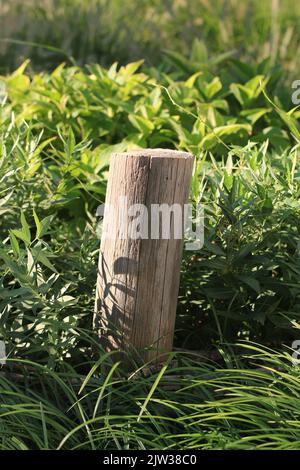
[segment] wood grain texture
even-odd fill
[[[171,238],[162,240],[161,233],[158,239],[151,239],[151,208],[153,204],[179,204],[182,209],[188,198],[193,165],[193,156],[185,152],[161,149],[147,149],[112,155],[110,167],[106,200],[109,210],[104,212],[103,231],[116,236],[102,238],[100,248],[97,282],[94,324],[100,339],[106,350],[118,349],[134,351],[145,361],[158,361],[162,354],[172,350],[183,240],[174,238],[174,215],[171,211],[170,222]],[[128,207],[137,204],[143,204],[147,209],[149,217],[144,220],[149,229],[149,238],[133,239],[129,236],[122,238],[119,216],[123,215],[124,209],[120,205],[120,197],[127,197]],[[111,208],[114,208],[115,217],[111,217]],[[128,227],[130,227],[131,218],[128,217]]]

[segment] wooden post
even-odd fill
[[[176,212],[169,211],[170,217],[164,228],[170,228],[170,237],[163,238],[161,227],[158,239],[153,213],[157,215],[157,205],[177,205],[182,211],[181,225],[183,230],[183,207],[188,198],[194,158],[190,153],[164,149],[147,149],[131,151],[112,155],[111,159],[103,223],[98,269],[94,323],[102,343],[106,350],[118,349],[138,351],[142,360],[157,362],[162,358],[162,353],[171,351],[172,349],[183,243],[183,236],[174,235]]]

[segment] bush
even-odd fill
[[[170,87],[164,88],[151,72],[136,72],[141,63],[134,63],[118,69],[114,66],[108,70],[91,65],[86,72],[78,67],[66,68],[61,66],[51,74],[36,74],[30,78],[25,73],[26,63],[11,75],[3,79],[2,126],[8,126],[2,137],[2,164],[1,168],[2,216],[0,227],[2,235],[3,304],[2,333],[6,339],[30,349],[32,343],[59,358],[63,356],[60,338],[66,342],[70,326],[89,326],[82,319],[90,317],[92,302],[97,247],[95,212],[97,205],[104,201],[109,154],[113,151],[139,147],[173,147],[192,151],[197,157],[191,197],[195,204],[200,198],[206,209],[205,247],[200,253],[186,254],[184,259],[178,322],[178,342],[197,348],[199,331],[209,345],[212,339],[233,340],[239,337],[276,342],[294,335],[288,328],[299,317],[299,291],[297,279],[299,271],[299,214],[298,210],[299,186],[297,169],[298,147],[292,148],[287,123],[297,133],[297,111],[289,115],[271,103],[260,85],[262,76],[255,76],[244,85],[234,83],[223,91],[221,79],[194,75],[184,80],[176,80],[171,76],[163,75],[161,81]],[[259,143],[265,134],[266,125],[273,138],[263,144]],[[31,342],[23,341],[24,328]],[[16,218],[16,207],[21,211],[21,219]]]
[[[297,430],[298,408],[298,369],[294,367],[289,353],[272,351],[275,347],[289,346],[299,332],[299,174],[298,169],[300,137],[297,108],[287,113],[288,101],[280,89],[280,75],[270,75],[266,61],[254,67],[232,60],[225,61],[217,77],[205,66],[202,71],[187,68],[182,59],[169,74],[141,67],[141,62],[106,69],[96,64],[85,68],[60,66],[51,73],[26,74],[26,63],[1,80],[0,227],[1,236],[0,257],[0,338],[6,342],[9,359],[3,374],[0,370],[0,448],[94,448],[181,449],[206,448],[247,449],[253,447],[279,449],[297,448],[299,440]],[[191,195],[194,205],[201,201],[205,209],[205,245],[200,252],[185,252],[176,328],[176,347],[196,350],[205,347],[205,356],[217,355],[216,362],[199,363],[198,356],[175,353],[176,360],[152,376],[136,372],[129,378],[119,365],[112,365],[112,358],[96,347],[91,324],[98,249],[96,207],[104,201],[109,157],[112,152],[145,146],[178,148],[193,152],[196,156]],[[236,341],[245,340],[245,359],[239,358]],[[264,341],[265,347],[255,346],[250,341]],[[278,94],[269,98],[277,82]],[[164,379],[166,369],[171,377]]]

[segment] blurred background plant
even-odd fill
[[[93,62],[109,65],[116,60],[122,64],[144,58],[148,65],[161,66],[165,50],[170,50],[188,57],[195,39],[199,39],[196,45],[198,60],[205,59],[206,52],[202,50],[202,44],[207,45],[209,57],[230,52],[237,58],[246,61],[261,61],[269,56],[272,62],[280,61],[291,74],[296,73],[300,44],[300,4],[292,0],[249,0],[242,2],[238,0],[106,0],[2,0],[0,4],[0,57],[2,73],[13,70],[24,60],[30,57],[35,68],[53,68],[64,60],[82,65]]]

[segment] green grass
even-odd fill
[[[222,364],[206,363],[200,357],[190,358],[183,354],[176,354],[176,364],[170,364],[163,373],[144,376],[141,371],[126,377],[118,365],[112,366],[112,358],[99,352],[101,358],[85,379],[77,369],[66,363],[54,371],[39,364],[26,361],[12,361],[8,367],[20,373],[12,379],[0,376],[0,400],[1,420],[0,449],[140,449],[154,450],[165,449],[282,449],[299,449],[300,442],[299,423],[300,414],[299,369],[292,365],[289,351],[280,353],[248,343],[239,346],[240,357],[233,357],[229,350],[223,351],[224,357]],[[84,362],[85,369],[92,367],[92,362]]]

